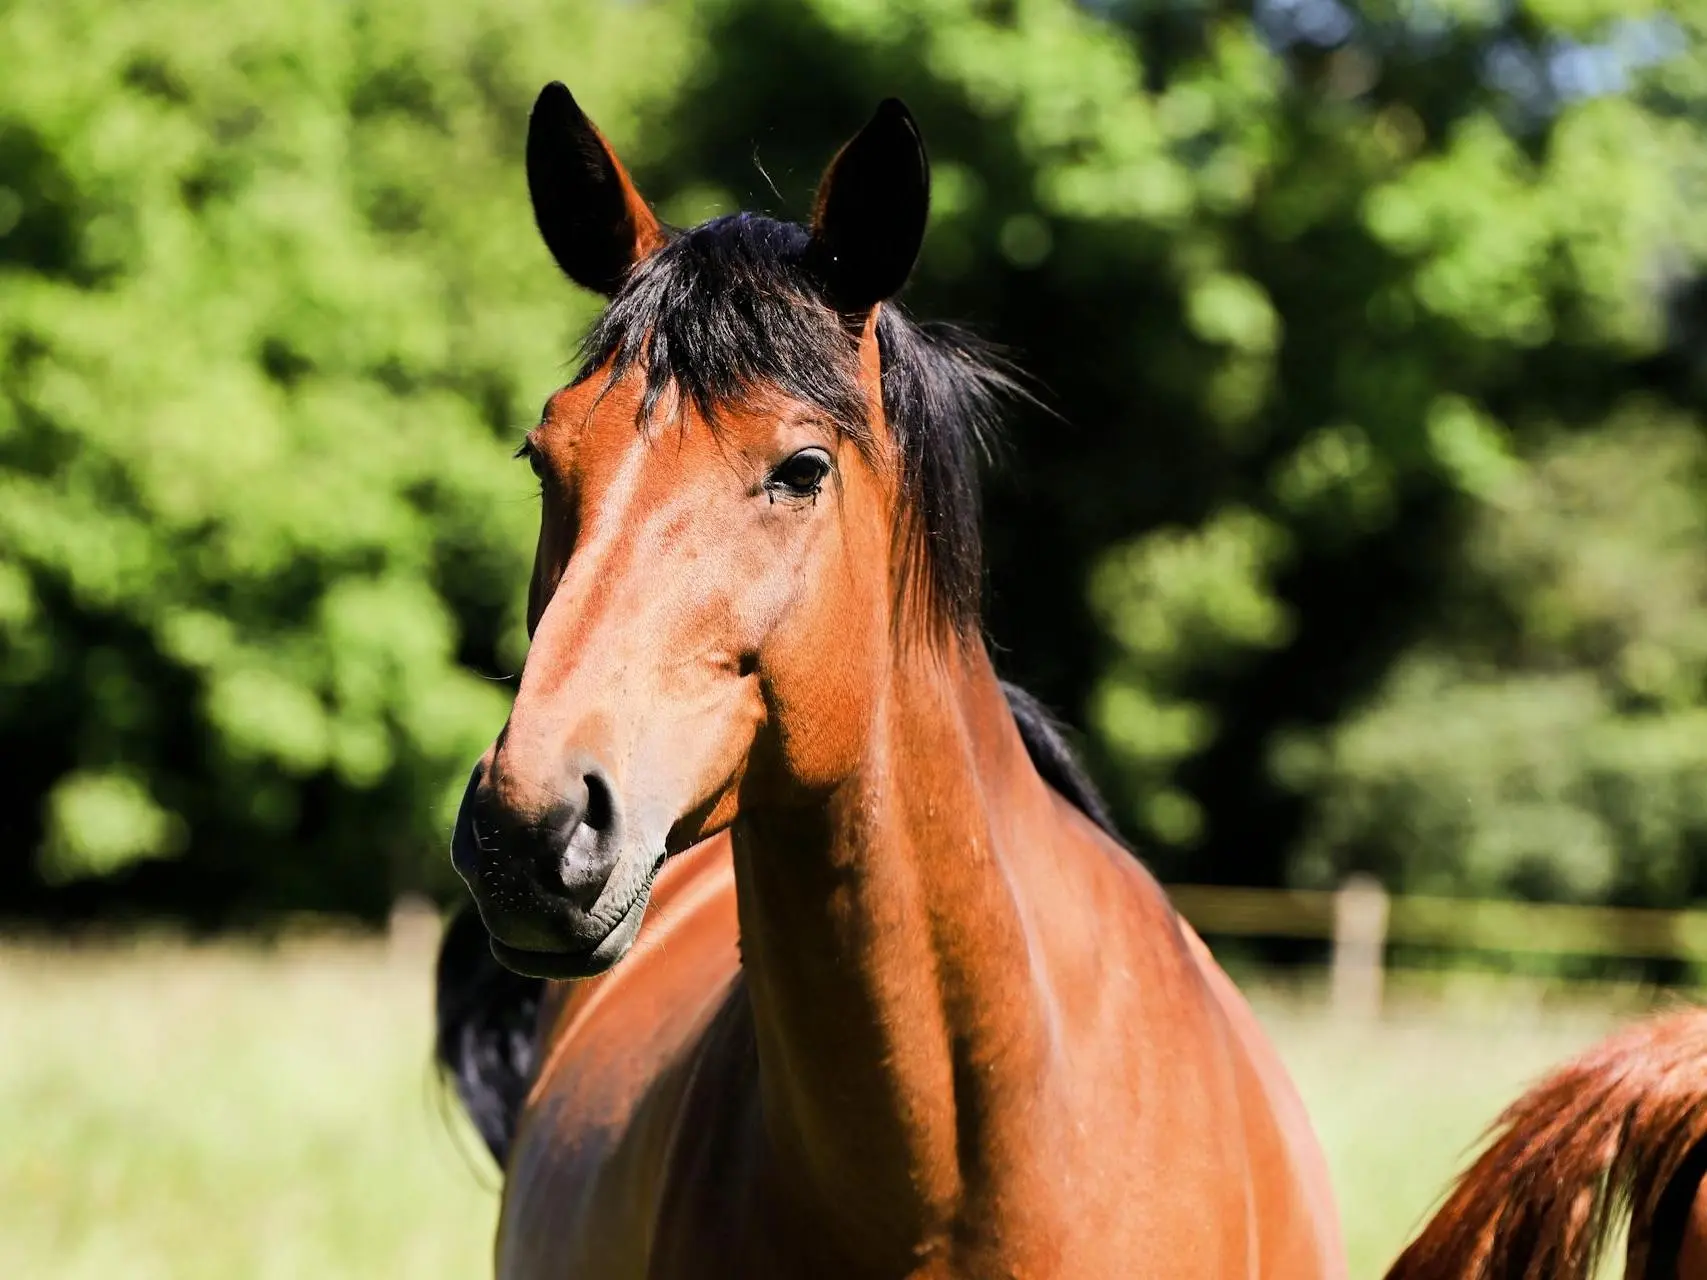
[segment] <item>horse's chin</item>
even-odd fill
[[[523,976],[551,980],[574,980],[594,977],[606,972],[626,956],[637,936],[649,903],[651,885],[648,879],[623,915],[604,937],[590,948],[547,950],[511,946],[494,935],[490,936],[490,946],[493,956],[505,967]]]

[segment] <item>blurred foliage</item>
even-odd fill
[[[923,122],[936,170],[932,228],[907,304],[921,314],[963,319],[1013,348],[1058,414],[1022,413],[990,495],[991,629],[1005,668],[1089,727],[1092,762],[1164,875],[1258,883],[1378,868],[1393,886],[1667,902],[1707,892],[1707,821],[1698,792],[1707,745],[1707,491],[1699,411],[1707,386],[1707,13],[1687,0],[1260,0],[629,0],[362,0],[251,10],[199,0],[18,0],[0,15],[0,740],[9,768],[0,890],[50,904],[88,894],[221,912],[308,904],[375,912],[399,886],[443,883],[442,841],[463,769],[496,726],[524,644],[519,617],[534,506],[524,471],[503,457],[561,371],[592,304],[559,281],[530,228],[519,158],[528,101],[544,79],[567,79],[668,217],[682,223],[740,205],[801,217],[825,158],[884,95],[903,95]]]
[[[534,91],[553,69],[584,62],[583,91],[619,133],[631,133],[631,103],[669,82],[686,47],[665,15],[596,6],[321,2],[254,7],[183,0],[131,4],[46,0],[6,6],[0,23],[0,529],[0,741],[8,772],[0,890],[25,894],[130,869],[125,890],[148,901],[230,910],[315,906],[382,912],[397,888],[445,880],[443,841],[466,768],[503,719],[505,686],[525,647],[520,612],[534,520],[532,485],[506,457],[557,380],[591,304],[562,285],[533,234],[521,170],[522,125]],[[644,37],[644,66],[620,54]]]
[[[1429,639],[1402,659],[1371,703],[1323,736],[1285,741],[1276,763],[1318,801],[1298,867],[1304,877],[1325,882],[1349,865],[1381,871],[1391,881],[1443,891],[1672,903],[1707,893],[1707,709],[1701,705],[1707,674],[1707,447],[1697,425],[1637,403],[1594,434],[1562,435],[1509,475],[1476,515],[1461,584]]]

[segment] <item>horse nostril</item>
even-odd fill
[[[586,790],[586,805],[580,823],[595,833],[603,834],[609,832],[613,824],[614,806],[609,786],[599,773],[590,773],[583,779]]]

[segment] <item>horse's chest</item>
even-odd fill
[[[498,1280],[542,1280],[599,1275],[614,1280],[731,1274],[717,1269],[737,1224],[747,1221],[760,1120],[747,1002],[730,990],[708,1018],[682,1018],[665,1042],[631,1054],[610,1053],[615,1037],[593,1038],[602,1051],[558,1059],[528,1109],[506,1177],[498,1247]]]
[[[519,1144],[508,1175],[499,1236],[499,1280],[562,1280],[593,1275],[620,1280],[681,1280],[753,1274],[755,1252],[767,1252],[781,1240],[786,1215],[774,1215],[765,1197],[757,1153],[756,1105],[734,1099],[718,1113],[695,1114],[684,1106],[670,1118],[643,1104],[622,1125],[541,1123]],[[573,1127],[573,1141],[562,1137]]]
[[[498,1236],[497,1280],[551,1280],[588,1275],[637,1278],[646,1275],[646,1167],[649,1163],[643,1126],[582,1123],[548,1105],[540,1109],[516,1146],[507,1175]]]

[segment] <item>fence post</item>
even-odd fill
[[[1376,877],[1360,873],[1348,877],[1334,896],[1334,928],[1331,969],[1331,1001],[1335,1014],[1355,1020],[1372,1020],[1380,1015],[1382,999],[1384,953],[1389,913],[1389,896]]]

